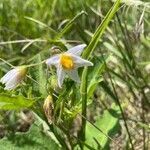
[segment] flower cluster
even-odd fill
[[[67,75],[74,81],[79,83],[80,81],[80,80],[77,69],[80,67],[87,66],[93,66],[93,63],[87,60],[81,58],[80,56],[82,52],[86,46],[85,44],[82,44],[71,48],[66,52],[59,54],[57,54],[51,57],[45,61],[48,66],[54,65],[57,69],[58,86],[61,88],[66,75]],[[16,67],[8,72],[8,73],[1,78],[0,83],[1,81],[4,85],[5,83],[5,89],[7,90],[11,90],[17,87],[17,86],[23,79],[26,75],[28,66],[19,66],[21,67]]]

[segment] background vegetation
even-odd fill
[[[4,91],[4,85],[0,84],[0,149],[7,150],[17,150],[34,149],[39,150],[76,149],[92,149],[115,150],[119,149],[146,150],[150,149],[150,98],[150,87],[149,83],[150,67],[150,21],[150,3],[145,0],[141,1],[137,0],[108,1],[104,0],[0,0],[0,58],[4,61],[0,61],[0,78],[11,69],[7,62],[15,66],[38,63],[48,58],[57,52],[56,47],[65,52],[69,47],[83,43],[88,45],[82,56],[94,63],[93,67],[78,70],[82,79],[81,85],[74,83],[71,79],[66,79],[62,89],[58,89],[55,68],[47,68],[46,65],[39,65],[28,70],[28,76],[25,80],[15,91]],[[50,94],[51,98],[50,106],[48,104],[49,115],[45,115],[43,106],[45,98]]]

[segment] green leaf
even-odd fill
[[[89,58],[92,53],[96,47],[98,43],[100,38],[103,34],[109,23],[114,15],[118,9],[120,2],[120,0],[117,0],[112,7],[105,17],[101,24],[100,24],[94,34],[94,35],[91,40],[89,44],[85,50],[84,49],[83,56],[85,58]]]
[[[39,90],[42,95],[46,97],[47,93],[46,88],[46,84],[47,80],[46,82],[46,77],[43,66],[41,63],[38,67],[38,82],[43,86],[39,86]],[[42,61],[41,56],[39,53],[37,56],[37,63],[43,62]]]
[[[90,97],[92,97],[95,90],[98,84],[104,80],[101,78],[97,78],[99,79],[94,78],[94,80],[93,78],[88,88],[88,92],[86,93],[88,93],[87,97],[88,95],[88,101]]]
[[[14,135],[10,135],[9,137],[6,137],[1,140],[0,141],[0,149],[5,150],[59,150],[60,148],[58,144],[49,136],[44,133],[42,129],[42,126],[38,126],[34,124],[33,124],[29,131],[25,133],[19,133],[19,132]]]
[[[60,32],[55,38],[56,39],[54,40],[59,39],[70,29],[73,24],[78,18],[84,14],[87,14],[83,11],[81,11],[81,12],[77,14],[74,18],[70,20],[67,24]]]
[[[44,23],[31,17],[25,16],[24,18],[36,23],[42,27],[47,28],[50,30],[52,34],[56,35],[58,33],[56,31]]]
[[[35,101],[31,99],[28,99],[22,96],[11,96],[4,94],[0,94],[0,109],[7,110],[16,110],[24,108],[31,107]]]
[[[111,109],[104,111],[104,113],[101,117],[97,117],[96,122],[93,124],[96,126],[101,130],[103,131],[103,133],[101,132],[97,129],[91,124],[88,122],[87,121],[86,132],[86,143],[96,149],[101,149],[99,148],[106,150],[109,148],[109,144],[110,140],[108,137],[108,136],[111,137],[117,133],[120,129],[119,121],[120,113],[119,109],[118,107],[114,105]],[[104,133],[108,135],[109,136],[104,135]]]
[[[102,77],[100,76],[104,70],[105,68],[105,62],[106,64],[109,60],[109,56],[104,56],[106,57],[101,56],[103,57],[100,57],[98,63],[95,62],[97,62],[97,58],[94,63],[95,64],[93,68],[89,69],[89,72],[91,72],[89,76],[90,81],[88,87],[87,91],[88,91],[87,93],[88,99],[92,96],[98,84],[103,81]]]

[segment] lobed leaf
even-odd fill
[[[105,150],[109,148],[110,137],[117,133],[120,129],[119,119],[120,115],[119,107],[114,105],[111,109],[104,111],[104,113],[101,117],[97,117],[96,122],[93,124],[96,125],[101,131],[102,129],[103,133],[101,132],[93,126],[88,122],[87,121],[86,132],[86,143],[87,143],[92,146],[92,147],[96,149],[100,149],[100,148]],[[104,135],[104,133],[108,135],[109,136]]]
[[[0,94],[0,109],[7,110],[16,110],[24,108],[31,107],[34,103],[35,101],[31,99],[28,99],[24,97],[19,95],[20,96],[11,96],[4,94]]]
[[[34,124],[33,124],[28,132],[24,133],[19,133],[19,132],[14,135],[10,135],[9,137],[6,137],[1,140],[0,141],[0,149],[5,150],[59,150],[60,148],[58,144],[49,136],[45,134],[42,130],[42,126],[38,126]]]

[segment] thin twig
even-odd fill
[[[47,40],[41,39],[27,39],[25,40],[20,40],[8,41],[0,42],[0,45],[12,44],[19,43],[27,43],[32,41],[33,42],[47,42]]]
[[[83,119],[87,121],[99,131],[112,141],[118,146],[121,147],[123,147],[113,139],[107,134],[105,133],[98,127],[89,120],[84,116],[78,113]]]

